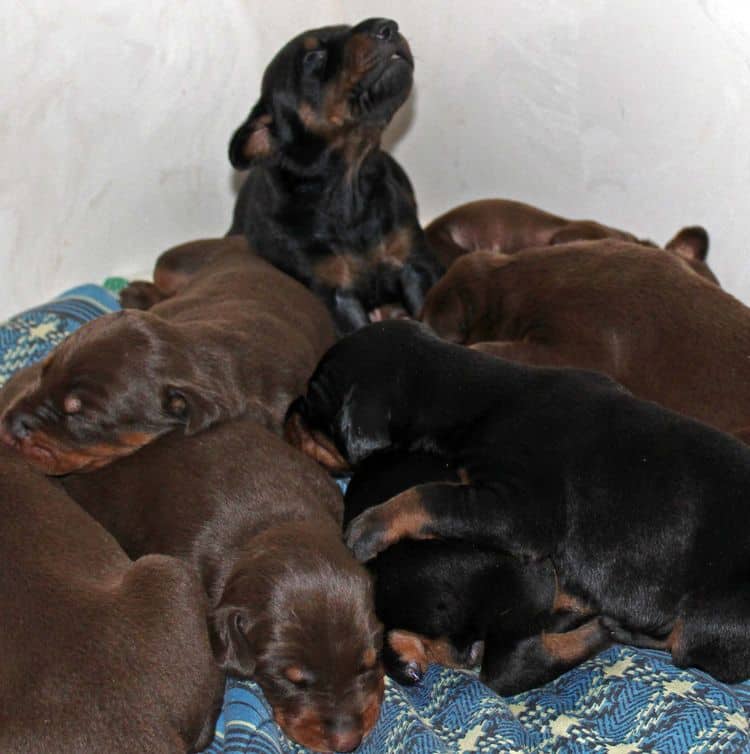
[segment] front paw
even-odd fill
[[[389,547],[390,543],[388,533],[388,528],[376,509],[380,506],[365,511],[351,521],[344,534],[346,544],[359,562],[367,562]]]

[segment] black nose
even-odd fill
[[[371,34],[378,39],[385,42],[392,41],[396,36],[398,32],[398,25],[395,21],[388,19],[378,19],[374,24]]]

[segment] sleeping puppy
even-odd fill
[[[191,242],[167,251],[157,260],[153,284],[137,283],[122,293],[125,303],[154,304],[148,311],[127,310],[105,315],[81,327],[55,349],[31,375],[20,375],[5,387],[16,395],[0,417],[0,439],[20,450],[26,458],[50,475],[93,470],[134,451],[165,433],[180,427],[186,435],[196,434],[221,421],[248,414],[279,432],[288,403],[302,390],[318,359],[334,339],[333,324],[324,306],[301,285],[249,251],[243,237]]]
[[[382,133],[412,88],[413,60],[408,44],[392,19],[369,19],[354,26],[334,26],[306,31],[288,42],[271,61],[263,76],[260,98],[231,140],[229,155],[234,168],[250,171],[237,199],[230,234],[244,234],[260,255],[308,286],[328,304],[340,333],[349,332],[385,315],[384,305],[396,305],[415,317],[421,307],[424,295],[442,271],[427,245],[419,222],[413,189],[403,169],[379,147]]]
[[[131,562],[114,540],[61,490],[8,448],[0,447],[0,502],[3,524],[0,528],[0,605],[3,611],[0,626],[0,750],[5,754],[51,754],[55,752],[98,754],[179,754],[202,749],[209,743],[224,683],[212,657],[206,623],[206,601],[194,572],[176,559],[154,555]]]
[[[342,499],[337,487],[324,470],[250,418],[222,423],[195,437],[171,432],[135,454],[90,474],[70,475],[62,479],[67,492],[112,533],[132,557],[154,552],[180,556],[199,571],[209,598],[214,649],[218,664],[228,672],[255,680],[262,689],[281,728],[296,741],[317,751],[351,751],[377,721],[384,686],[380,656],[382,632],[374,613],[371,580],[346,548],[341,539]]]
[[[443,279],[429,292],[421,319],[444,339],[479,348],[515,361],[541,366],[568,366],[602,371],[639,396],[733,434],[750,426],[750,309],[697,273],[679,256],[621,241],[604,240],[528,250],[509,256],[479,251],[457,259]]]
[[[527,367],[443,341],[414,321],[379,322],[339,342],[325,355],[309,383],[306,397],[293,405],[298,424],[326,437],[342,463],[356,464],[380,449],[430,449],[464,472],[464,484],[433,483],[416,486],[358,516],[348,527],[347,540],[360,561],[366,561],[402,539],[450,538],[533,561],[550,558],[577,631],[596,632],[604,615],[615,639],[669,650],[678,667],[694,665],[729,683],[750,677],[750,644],[746,636],[750,610],[750,586],[746,580],[750,530],[744,526],[750,485],[750,447],[712,428],[635,397],[601,374],[576,370]],[[571,644],[563,637],[556,648],[563,657]]]
[[[560,631],[559,620],[569,621],[563,596],[557,593],[554,569],[549,559],[526,563],[499,552],[456,541],[424,541],[404,540],[385,550],[367,565],[375,577],[375,609],[387,632],[383,655],[387,672],[402,683],[418,682],[431,662],[454,667],[472,667],[478,664],[483,650],[485,657],[481,675],[499,694],[508,695],[541,685],[606,647],[611,637],[603,624],[575,635]],[[346,490],[344,524],[348,524],[354,517],[417,484],[441,482],[460,484],[460,475],[437,456],[426,452],[385,451],[373,454],[359,464]],[[561,641],[565,642],[566,653],[561,653]]]
[[[458,206],[432,221],[425,231],[430,245],[444,266],[449,267],[456,258],[470,252],[481,250],[512,254],[526,248],[566,244],[574,241],[616,239],[651,247],[657,246],[652,241],[639,239],[630,233],[589,220],[570,220],[521,202],[503,199],[483,199]],[[713,282],[718,282],[705,261],[709,246],[708,232],[699,225],[682,228],[665,246],[665,250],[682,258],[697,272]]]

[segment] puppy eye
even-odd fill
[[[324,49],[317,49],[306,52],[303,59],[303,65],[306,72],[312,72],[319,69],[324,63],[327,57],[327,51]]]
[[[183,393],[175,389],[167,389],[164,400],[164,408],[167,413],[178,418],[186,418],[189,412],[187,399]]]
[[[300,689],[306,689],[311,685],[314,679],[308,671],[296,666],[291,666],[284,671],[284,674],[289,681],[296,687]]]

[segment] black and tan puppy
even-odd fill
[[[543,684],[606,647],[611,637],[603,623],[592,622],[576,632],[563,630],[578,621],[569,600],[557,592],[554,569],[549,558],[527,563],[503,553],[457,541],[428,541],[402,540],[378,555],[367,564],[375,577],[375,609],[387,632],[384,656],[386,671],[402,683],[416,683],[432,661],[446,666],[473,667],[482,658],[482,678],[502,695],[513,694]],[[385,451],[373,454],[359,464],[346,490],[344,524],[363,512],[418,484],[442,482],[460,484],[460,475],[436,455],[423,452]]]
[[[0,749],[5,754],[113,754],[179,754],[202,749],[209,743],[224,683],[213,659],[206,624],[206,600],[194,571],[176,559],[153,554],[132,563],[113,538],[61,490],[10,449],[0,446],[0,510],[3,522],[0,532],[0,605],[3,613],[0,622]]]
[[[324,357],[310,381],[306,398],[295,403],[297,430],[310,428],[331,441],[324,451],[354,465],[378,450],[430,448],[464,472],[465,484],[421,484],[362,514],[349,525],[348,542],[360,560],[366,561],[403,538],[451,538],[533,560],[552,559],[560,589],[584,620],[586,614],[607,616],[617,639],[669,649],[677,666],[697,665],[727,683],[750,677],[748,552],[750,548],[750,529],[744,524],[750,485],[750,449],[732,437],[633,396],[608,378],[593,372],[526,367],[440,340],[416,322],[377,323],[339,342]]]
[[[382,632],[374,612],[371,579],[346,548],[341,537],[342,500],[340,492],[324,470],[256,422],[246,419],[223,423],[190,438],[172,432],[130,456],[97,471],[64,477],[65,489],[116,537],[131,557],[154,552],[180,556],[199,571],[209,598],[215,655],[222,668],[237,675],[254,679],[261,687],[281,728],[297,742],[319,751],[350,751],[376,723],[384,687],[380,655]]]
[[[0,440],[16,447],[32,462],[51,475],[92,470],[131,453],[165,433],[178,428],[190,436],[224,420],[250,415],[279,432],[288,403],[302,390],[318,359],[335,338],[332,320],[324,306],[300,284],[251,252],[242,237],[189,242],[163,253],[156,264],[153,283],[134,283],[122,293],[124,303],[151,307],[146,311],[127,310],[102,316],[80,328],[59,345],[44,362],[14,376],[0,395]],[[1,396],[12,392],[12,400]]]
[[[382,316],[381,306],[398,304],[415,317],[426,293],[441,271],[426,243],[419,221],[412,187],[402,168],[380,148],[381,134],[412,89],[413,57],[394,20],[372,18],[354,26],[334,26],[306,31],[288,42],[271,61],[263,76],[260,98],[231,140],[229,155],[234,168],[250,170],[236,203],[230,234],[244,234],[259,254],[312,289],[328,303],[341,333],[346,333]]]

